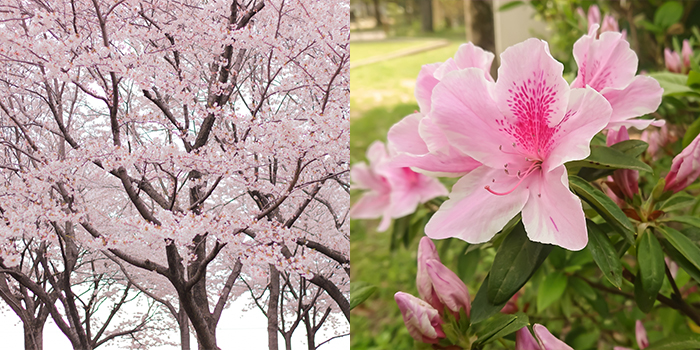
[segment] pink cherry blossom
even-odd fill
[[[515,350],[573,350],[573,348],[551,334],[546,327],[540,324],[533,325],[533,330],[535,334],[534,338],[526,326],[516,332],[516,339]]]
[[[437,83],[449,72],[473,67],[482,69],[487,80],[494,81],[489,72],[494,55],[470,43],[460,46],[455,56],[442,63],[429,64],[423,66],[417,78],[415,95],[419,105],[420,111],[406,117],[391,128],[388,134],[389,147],[395,150],[397,154],[395,161],[397,165],[407,166],[419,171],[433,175],[444,176],[461,176],[478,167],[480,163],[465,155],[447,142],[441,130],[433,124],[429,116],[432,92]]]
[[[487,241],[503,228],[511,218],[521,211],[524,225],[530,240],[555,244],[571,250],[581,250],[588,241],[581,201],[569,189],[565,162],[586,158],[590,153],[589,143],[593,136],[607,125],[611,111],[609,103],[592,88],[570,88],[562,76],[563,66],[550,55],[547,43],[536,39],[530,39],[507,49],[502,55],[498,81],[494,84],[485,78],[482,70],[474,68],[451,72],[440,81],[433,91],[431,117],[434,123],[441,128],[449,142],[461,151],[484,164],[459,180],[452,189],[449,200],[445,202],[427,224],[425,231],[430,238],[457,237],[471,243],[481,243]]]
[[[695,181],[700,175],[700,135],[698,135],[685,149],[673,159],[670,172],[667,175],[665,179],[666,183],[664,190],[667,191],[679,192]]]
[[[613,109],[608,128],[617,129],[622,126],[633,127],[641,130],[652,124],[659,126],[663,125],[664,121],[658,121],[639,119],[632,119],[655,111],[661,103],[663,90],[655,79],[647,76],[636,75],[638,60],[637,56],[621,33],[611,32],[602,33],[597,40],[594,26],[587,35],[582,36],[574,45],[573,52],[575,60],[578,65],[578,73],[571,85],[572,89],[590,86],[604,96],[609,102]]]
[[[350,217],[364,219],[383,217],[378,229],[380,231],[386,230],[389,226],[391,218],[397,218],[405,216],[415,211],[418,204],[423,203],[435,197],[448,194],[446,188],[436,179],[417,173],[406,167],[397,167],[392,163],[383,143],[376,141],[368,148],[367,157],[370,163],[368,167],[365,163],[355,164],[351,170],[351,178],[357,189],[365,189],[369,190],[353,207],[350,212]]]
[[[639,192],[638,186],[639,172],[635,170],[627,169],[618,169],[613,172],[613,180],[625,197],[630,199]],[[618,131],[614,130],[609,130],[607,136],[607,140],[606,142],[608,146],[627,140],[629,140],[629,135],[625,126],[622,126]]]
[[[403,316],[404,322],[411,336],[416,340],[425,343],[437,343],[439,339],[445,337],[441,327],[442,321],[437,310],[424,301],[404,292],[396,292],[395,299]]]

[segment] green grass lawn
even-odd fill
[[[356,119],[361,117],[371,110],[379,107],[391,109],[394,105],[405,104],[415,104],[414,91],[416,78],[421,68],[425,64],[444,61],[454,55],[461,42],[452,40],[450,45],[433,50],[424,52],[376,63],[351,69],[350,76],[350,88],[351,118]],[[416,41],[411,40],[404,42],[393,41],[386,44],[375,42],[352,42],[351,47],[351,60],[359,59],[355,55],[366,58],[375,55],[381,55],[416,45]],[[422,40],[418,45],[423,45],[426,40]]]
[[[400,39],[376,41],[358,42],[352,42],[350,48],[351,62],[355,62],[366,59],[371,57],[384,55],[409,48],[420,47],[436,40],[428,38],[422,39],[412,39]]]

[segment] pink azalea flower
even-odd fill
[[[614,32],[620,32],[618,23],[616,19],[610,15],[606,14],[604,17],[601,27],[600,31],[603,32],[611,31]]]
[[[487,80],[494,81],[489,72],[494,55],[470,43],[460,46],[455,56],[442,63],[429,64],[423,66],[417,78],[415,95],[419,105],[420,111],[406,117],[391,128],[388,134],[389,147],[396,151],[397,155],[395,161],[397,165],[406,166],[418,171],[436,176],[462,176],[477,167],[481,164],[449,144],[440,129],[433,124],[429,116],[431,105],[431,98],[433,89],[445,75],[452,71],[473,67],[482,69]]]
[[[673,159],[670,172],[667,175],[665,179],[666,183],[664,190],[669,191],[678,192],[685,188],[696,180],[700,175],[700,135],[698,135],[685,149]]]
[[[432,96],[431,120],[441,128],[450,144],[483,164],[459,180],[453,188],[450,197],[433,216],[425,228],[426,235],[433,238],[457,237],[471,243],[481,243],[487,241],[503,228],[510,219],[521,211],[524,225],[530,240],[555,244],[571,250],[580,250],[587,244],[587,234],[581,202],[569,189],[565,162],[587,158],[590,153],[590,139],[607,125],[611,111],[609,103],[591,87],[571,89],[562,76],[563,66],[550,55],[547,42],[531,39],[506,49],[502,55],[498,81],[494,83],[485,78],[482,70],[472,68],[448,73],[435,87]]]
[[[638,185],[639,174],[637,170],[623,169],[618,169],[613,172],[613,180],[625,197],[630,199],[639,192]],[[613,130],[608,130],[607,139],[606,143],[609,146],[629,139],[629,135],[625,126],[622,126],[619,131]]]
[[[555,337],[549,332],[547,328],[540,324],[534,324],[533,330],[537,339],[531,334],[527,327],[522,328],[516,332],[516,337],[515,350],[573,350],[573,348]]]
[[[392,163],[383,143],[376,141],[368,148],[367,155],[369,166],[364,163],[355,164],[351,170],[351,177],[355,188],[368,190],[353,207],[350,212],[351,217],[361,219],[369,219],[383,217],[377,230],[384,231],[389,227],[391,218],[397,218],[405,216],[415,211],[418,204],[423,203],[435,197],[448,194],[446,188],[436,179],[417,173],[406,167],[397,167]]]
[[[470,297],[466,286],[458,276],[452,271],[441,263],[434,244],[428,237],[422,237],[419,244],[417,260],[418,260],[418,266],[416,278],[416,283],[419,294],[422,299],[441,312],[446,307],[453,312],[456,317],[458,317],[460,309],[464,308],[467,315],[470,313]]]
[[[578,73],[571,85],[572,88],[581,88],[588,85],[603,95],[609,102],[613,110],[609,124],[606,128],[617,129],[622,126],[633,127],[641,130],[652,124],[659,126],[663,125],[664,121],[632,119],[655,111],[661,103],[663,90],[655,79],[647,76],[636,75],[638,60],[637,56],[623,37],[621,33],[611,32],[602,33],[597,40],[595,36],[595,27],[588,34],[583,36],[574,44],[573,53],[578,66]]]
[[[691,62],[691,58],[693,54],[693,53],[692,49],[688,40],[687,39],[683,41],[682,46],[682,53],[683,63],[687,70],[690,70]]]
[[[637,343],[640,349],[644,349],[648,347],[649,346],[649,342],[647,337],[647,333],[644,327],[642,322],[639,320],[637,320],[635,326],[635,334],[637,342]]]
[[[596,5],[591,5],[588,10],[588,14],[586,15],[581,7],[577,7],[577,12],[581,17],[587,21],[587,29],[589,32],[595,27],[593,31],[596,35],[596,39],[601,33],[609,31],[619,32],[619,26],[617,20],[612,16],[608,14],[605,15],[601,25],[601,13],[599,7]],[[623,40],[626,36],[626,31],[623,30],[622,32]],[[597,28],[600,27],[600,30]]]
[[[445,337],[441,327],[442,321],[436,309],[424,301],[404,292],[396,292],[395,299],[403,316],[404,322],[411,336],[418,341],[425,343],[437,343],[439,339]]]

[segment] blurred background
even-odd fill
[[[543,38],[549,42],[552,55],[565,65],[565,77],[571,82],[577,69],[571,52],[574,42],[588,31],[588,10],[595,6],[599,7],[602,16],[609,15],[613,18],[639,57],[639,71],[661,73],[658,79],[666,90],[662,105],[653,117],[667,120],[669,127],[659,135],[666,137],[654,154],[644,155],[653,158],[655,171],[668,171],[672,155],[683,149],[679,139],[689,127],[700,128],[698,116],[700,96],[690,80],[674,81],[680,74],[671,75],[664,59],[664,48],[681,53],[681,42],[687,38],[696,53],[700,39],[700,6],[697,1],[602,1],[560,0],[538,1],[470,0],[351,0],[351,162],[365,162],[365,150],[375,140],[386,141],[386,133],[392,125],[418,108],[414,95],[415,80],[422,65],[446,60],[453,56],[460,44],[470,41],[496,54],[491,73],[496,79],[499,54],[507,47],[531,37]],[[417,296],[415,283],[417,243],[427,218],[420,209],[412,217],[396,220],[387,232],[375,232],[379,220],[352,220],[351,225],[352,284],[359,288],[369,286],[374,293],[351,312],[351,349],[413,349],[417,346],[408,334],[392,295],[400,290]],[[644,316],[637,308],[629,307],[620,299],[590,304],[568,295],[574,292],[567,290],[563,297],[585,316],[572,320],[565,317],[558,302],[544,312],[529,316],[532,322],[545,323],[554,334],[566,333],[566,341],[577,349],[609,349],[616,344],[630,343],[634,338],[634,320]],[[463,241],[448,239],[436,243],[444,264],[456,271],[469,287],[473,297],[484,278],[495,254],[495,249],[472,249]],[[654,316],[654,327],[648,327],[650,340],[678,332],[698,331],[674,310],[662,310]],[[527,312],[530,300],[536,297],[538,280],[556,267],[557,259],[571,260],[579,257],[560,249],[555,251],[524,289],[518,303],[519,310]],[[679,74],[700,70],[694,53],[691,65]],[[493,343],[493,348],[514,348],[511,343]],[[351,196],[355,201],[360,195],[355,190]],[[582,261],[591,258],[582,253]],[[642,178],[640,185],[647,186]]]

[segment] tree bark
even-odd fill
[[[374,12],[376,23],[375,27],[379,28],[382,27],[383,24],[381,18],[380,5],[379,0],[373,0],[374,10]]]
[[[271,263],[269,266],[270,270],[270,294],[268,304],[268,311],[267,315],[268,319],[268,332],[269,350],[278,350],[278,306],[280,293],[279,284],[279,273]]]
[[[33,324],[24,323],[24,342],[25,350],[43,350],[43,332],[44,322],[32,322]]]
[[[179,328],[180,328],[181,350],[190,350],[190,342],[189,323],[189,319],[181,304],[177,315]]]
[[[433,25],[432,2],[433,0],[420,0],[421,20],[421,27],[423,32],[434,32]]]

